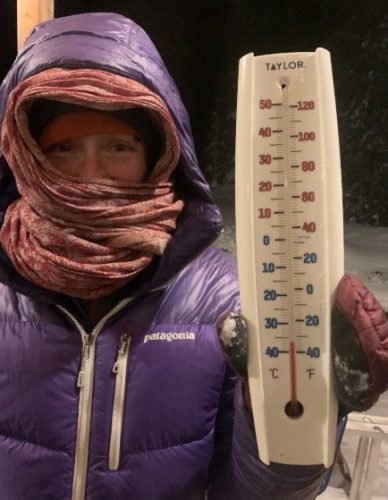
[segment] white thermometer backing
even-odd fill
[[[335,289],[344,271],[342,196],[338,131],[330,56],[327,50],[319,48],[313,53],[288,53],[259,56],[248,54],[240,60],[238,90],[236,142],[236,237],[242,313],[247,321],[249,345],[248,364],[249,383],[259,454],[262,461],[295,464],[322,464],[330,466],[334,457],[337,408],[332,379],[330,319]]]

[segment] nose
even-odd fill
[[[94,178],[103,177],[103,166],[97,148],[92,145],[88,145],[83,151],[83,155],[81,167],[82,171],[78,173],[81,177],[89,179]]]

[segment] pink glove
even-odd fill
[[[332,312],[332,352],[337,396],[343,407],[343,413],[366,410],[375,404],[380,394],[388,389],[388,323],[385,312],[374,296],[358,278],[346,274],[341,280],[337,288],[336,302]]]

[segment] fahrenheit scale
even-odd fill
[[[237,250],[242,312],[248,323],[249,345],[248,373],[255,427],[260,457],[265,463],[318,464],[331,465],[334,456],[337,413],[337,403],[332,385],[330,318],[335,288],[344,271],[342,199],[338,132],[330,55],[326,50],[319,48],[313,53],[289,53],[260,56],[249,54],[240,59],[237,112],[236,162],[236,218]]]

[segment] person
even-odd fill
[[[240,378],[232,368],[238,357],[244,369],[244,349],[236,351],[237,340],[244,345],[244,329],[223,347],[225,316],[241,324],[235,257],[211,246],[221,231],[222,219],[198,165],[188,117],[176,87],[148,35],[132,21],[114,13],[89,13],[51,20],[36,26],[0,88],[1,146],[0,315],[0,497],[9,500],[125,500],[161,500],[220,499],[233,500],[314,499],[326,473],[323,465],[301,466],[261,463],[258,455],[244,372]],[[358,392],[348,390],[349,370],[337,370],[338,393],[342,399],[343,415],[355,408],[370,406],[387,386],[383,346],[388,327],[381,307],[359,281],[347,276],[340,283],[337,302],[338,348],[342,366],[363,368],[363,385]],[[347,358],[349,344],[359,357]]]

